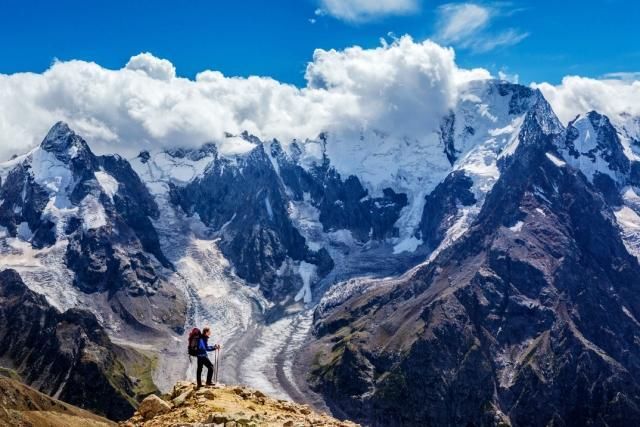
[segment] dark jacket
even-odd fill
[[[199,341],[198,348],[198,357],[207,357],[207,352],[215,350],[214,349],[214,347],[208,345],[208,337],[201,337]]]

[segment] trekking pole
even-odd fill
[[[218,350],[217,347],[215,351],[214,370],[214,381],[217,385],[218,379]]]
[[[218,349],[218,355],[216,369],[216,379],[218,376],[219,367],[221,356],[221,346],[219,346]],[[217,383],[217,378],[216,381]]]
[[[217,369],[216,367],[218,362],[217,361],[218,357],[217,350],[214,350],[214,356],[213,369],[214,383],[217,383]]]

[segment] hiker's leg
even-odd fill
[[[204,364],[203,362],[204,360],[208,360],[207,358],[199,357],[197,357],[197,387],[201,387],[201,377],[203,365]]]
[[[213,366],[211,362],[208,357],[204,358],[203,359],[203,363],[207,368],[207,377],[206,384],[211,386],[212,382],[213,370]]]

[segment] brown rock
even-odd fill
[[[150,395],[142,401],[138,409],[138,413],[146,420],[148,420],[156,416],[164,414],[170,411],[172,407],[170,404],[164,401],[155,395]]]
[[[173,399],[172,400],[173,405],[176,407],[182,406],[185,402],[186,400],[190,398],[193,393],[193,389],[188,389],[181,394]]]
[[[180,381],[175,384],[175,385],[171,394],[171,398],[174,399],[179,396],[183,394],[189,390],[193,391],[195,388],[194,384],[189,382],[184,381]]]
[[[219,424],[223,424],[227,422],[229,420],[227,415],[218,413],[214,413],[209,415],[206,422],[208,423]]]
[[[302,415],[307,415],[311,414],[311,411],[309,407],[305,405],[300,408],[300,413],[304,414]]]
[[[210,389],[204,389],[202,393],[200,394],[206,399],[211,400],[215,399],[216,395],[214,391]]]

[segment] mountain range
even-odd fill
[[[0,365],[15,370],[26,383],[54,397],[119,421],[130,417],[143,397],[170,389],[175,382],[191,374],[184,331],[208,323],[224,349],[222,380],[257,387],[275,396],[307,402],[336,416],[375,426],[416,425],[633,425],[640,422],[640,167],[640,117],[608,117],[593,111],[563,125],[539,90],[498,80],[472,81],[461,90],[458,101],[433,133],[418,136],[372,127],[348,134],[328,131],[313,139],[286,141],[260,139],[246,132],[225,138],[239,148],[236,154],[220,154],[215,141],[194,149],[142,149],[135,158],[93,154],[89,143],[62,122],[55,124],[37,148],[0,165]],[[95,390],[81,388],[89,379]]]

